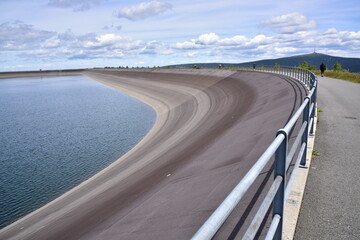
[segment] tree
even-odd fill
[[[339,72],[343,71],[341,64],[338,62],[336,62],[333,66],[335,72]]]
[[[306,61],[302,62],[304,63],[299,64],[299,68],[301,68],[311,70],[316,70],[316,67],[312,65],[311,65]]]

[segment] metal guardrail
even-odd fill
[[[306,69],[286,67],[277,67],[273,68],[265,67],[259,68],[246,68],[244,70],[261,71],[290,76],[304,84],[308,88],[309,93],[301,105],[283,129],[278,130],[276,137],[266,150],[253,166],[219,206],[194,235],[190,240],[207,240],[212,239],[251,186],[274,154],[275,154],[274,180],[262,203],[244,235],[242,239],[253,239],[257,233],[264,218],[272,203],[273,206],[271,224],[265,239],[273,239],[280,240],[282,237],[282,230],[284,219],[284,204],[288,196],[298,168],[301,166],[306,167],[306,157],[307,142],[309,134],[313,134],[313,129],[315,112],[317,89],[317,79],[316,75]],[[294,142],[291,147],[290,151],[288,151],[289,139],[289,134],[302,115],[302,125]],[[291,163],[300,144],[302,144],[298,153],[296,163],[288,181],[286,181],[286,173]]]

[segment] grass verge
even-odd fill
[[[324,76],[327,77],[339,79],[345,80],[356,83],[360,83],[360,73],[344,72],[336,72],[332,70],[326,70]],[[316,75],[320,76],[321,74],[319,70],[313,70],[313,71]]]
[[[314,150],[312,152],[312,156],[320,156],[320,153]]]

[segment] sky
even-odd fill
[[[11,71],[49,69],[63,69],[128,66],[133,67],[162,66],[174,64],[208,62],[238,63],[266,59],[270,59],[315,52],[344,57],[360,57],[360,0],[291,0],[245,0],[158,0],[150,1],[142,0],[5,0],[0,0],[0,71]]]

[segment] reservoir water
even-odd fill
[[[156,116],[154,110],[145,104],[135,99],[92,80],[81,76],[68,76],[64,77],[23,78],[0,80],[0,229],[44,205],[92,176],[116,160],[132,148],[144,137],[154,124]]]

